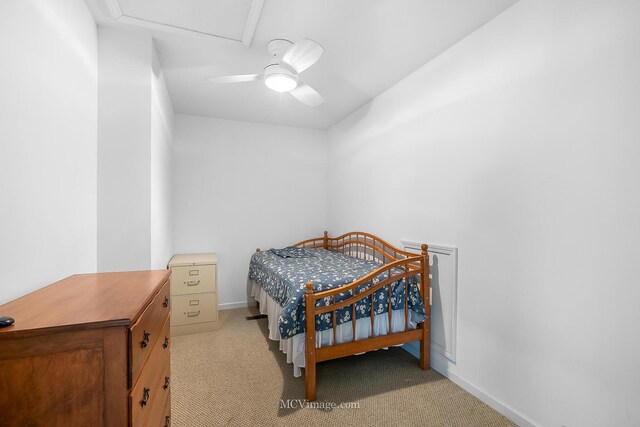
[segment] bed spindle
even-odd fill
[[[374,298],[375,292],[370,295],[371,303],[371,317],[370,315],[371,323],[371,334],[372,338],[375,334],[374,333],[375,315],[374,302]]]
[[[352,330],[353,334],[352,337],[352,341],[355,342],[356,340],[356,326],[357,321],[356,316],[356,305],[355,301],[352,305]],[[352,295],[355,295],[355,290],[354,288]]]
[[[333,345],[337,344],[337,340],[336,331],[337,327],[336,310],[332,311],[333,339]],[[333,304],[337,303],[336,302],[336,297],[334,294],[333,299]]]
[[[409,281],[409,277],[406,277],[404,281],[404,304],[405,324],[405,331],[408,331],[408,293]],[[408,270],[408,265],[407,268]]]
[[[389,283],[388,288],[388,324],[389,322],[387,334],[393,333],[392,332],[392,283]],[[391,277],[391,271],[389,271],[389,277]]]

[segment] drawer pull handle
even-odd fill
[[[167,307],[169,306],[169,300],[168,296],[165,296],[164,300],[162,304],[162,306],[166,308]]]
[[[199,285],[200,281],[201,280],[191,280],[186,282],[187,286],[195,286]]]
[[[164,342],[162,345],[162,347],[166,349],[167,347],[168,349],[169,343],[169,338],[167,337],[165,337]]]
[[[196,317],[200,314],[200,310],[196,311],[191,311],[187,312],[187,316],[190,317]]]
[[[143,391],[143,396],[141,401],[140,402],[141,406],[144,407],[148,402],[150,398],[150,389],[148,388],[144,388]]]
[[[146,331],[144,331],[143,334],[143,338],[141,342],[141,348],[146,348],[150,340],[150,333]]]
[[[169,427],[170,425],[170,416],[166,416],[165,418],[165,422],[164,427]]]
[[[164,382],[163,389],[166,389],[165,390],[169,388],[170,382],[170,378],[167,376],[165,376]]]

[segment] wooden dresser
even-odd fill
[[[172,312],[171,323],[171,334],[174,336],[204,332],[218,329],[217,276],[217,255],[213,253],[199,253],[195,254],[182,254],[174,255],[170,261],[168,266],[172,272],[171,277]]]
[[[15,318],[15,325],[0,329],[0,425],[5,426],[166,426],[170,425],[170,319],[169,270],[75,275],[1,306],[0,314]]]

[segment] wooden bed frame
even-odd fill
[[[306,324],[305,363],[306,399],[311,402],[316,400],[316,363],[419,340],[420,356],[419,365],[422,370],[430,369],[430,339],[429,262],[426,243],[421,246],[421,254],[410,253],[396,248],[378,237],[362,232],[350,232],[335,238],[330,238],[325,230],[323,237],[307,239],[292,246],[307,248],[321,248],[342,253],[359,258],[382,262],[382,266],[351,284],[325,291],[314,293],[312,281],[306,283],[305,306]],[[392,333],[390,326],[387,335],[378,335],[363,339],[356,339],[355,303],[366,298],[373,300],[374,293],[387,285],[391,299],[391,285],[398,280],[410,276],[419,276],[419,293],[425,305],[426,320],[413,330],[408,330],[408,318],[409,314],[406,285],[404,296],[405,331]],[[333,321],[333,342],[336,343],[336,310],[351,305],[353,312],[352,317],[353,341],[320,348],[316,348],[315,315],[331,312]],[[390,276],[356,295],[355,289],[383,273]],[[354,296],[336,303],[336,294],[354,290]],[[333,302],[325,306],[315,308],[316,301],[330,296]],[[392,310],[389,302],[388,318],[391,326]],[[375,317],[374,309],[371,313],[372,334]]]

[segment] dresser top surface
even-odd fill
[[[12,326],[0,329],[0,340],[16,333],[27,333],[37,330],[62,328],[67,329],[85,328],[89,325],[107,327],[105,326],[131,325],[140,315],[162,286],[169,279],[170,270],[157,270],[153,271],[144,271],[84,274],[74,275],[10,302],[0,306],[1,316],[10,316],[16,320]]]
[[[193,254],[177,254],[173,256],[169,263],[169,267],[185,266],[200,265],[206,265],[217,264],[217,255],[214,253],[195,253]]]

